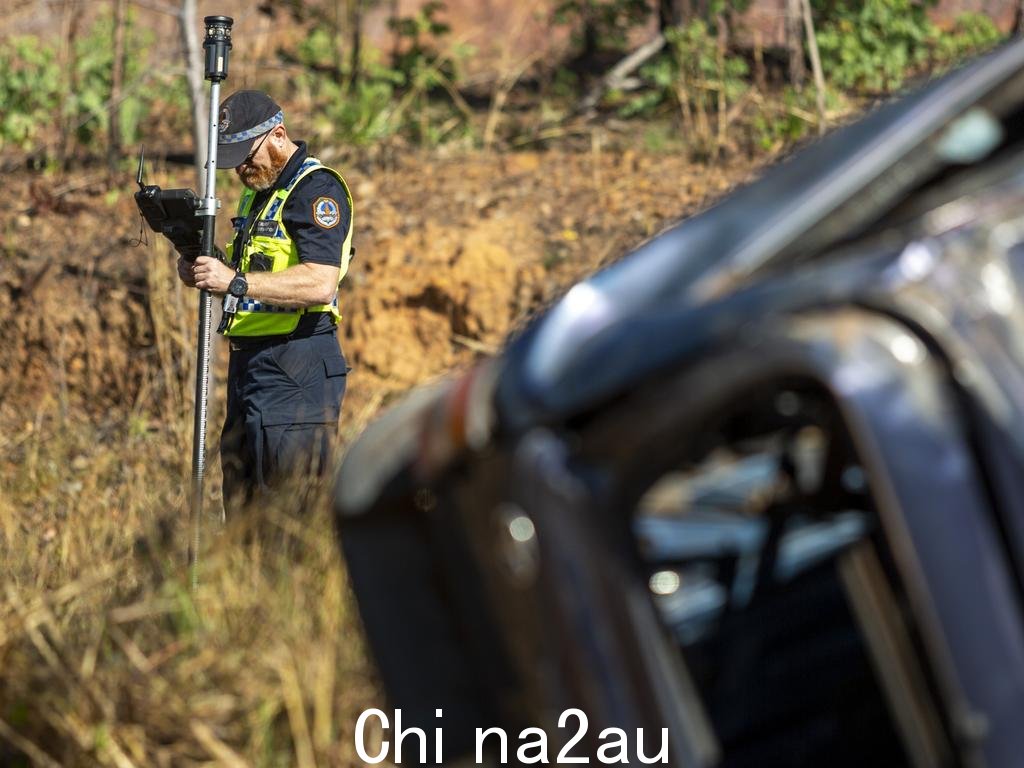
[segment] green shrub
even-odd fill
[[[753,145],[764,151],[776,151],[803,138],[818,125],[817,96],[813,88],[798,89],[787,87],[771,99],[763,100],[750,121],[749,128],[749,137]],[[846,112],[849,107],[842,93],[832,89],[826,89],[826,112]]]
[[[927,9],[935,4],[935,0],[920,2],[913,0],[820,0],[816,5],[818,13],[818,42],[825,76],[829,83],[839,88],[879,92],[891,91],[901,86],[908,75],[917,74],[929,66],[949,64],[994,45],[1002,37],[989,17],[975,13],[959,15],[950,31],[943,32],[928,18]]]
[[[334,70],[333,34],[325,24],[316,25],[296,52],[302,69],[293,79],[293,87],[310,98],[320,118],[316,130],[323,136],[338,137],[352,144],[364,146],[399,134],[422,144],[434,145],[468,128],[469,110],[461,100],[455,85],[460,78],[463,61],[474,52],[467,45],[449,45],[446,52],[441,52],[450,28],[437,17],[445,6],[435,0],[427,3],[410,16],[392,20],[391,27],[405,42],[390,66],[381,63],[377,52],[371,50],[361,65],[360,75],[353,84],[348,73]]]
[[[74,63],[76,74],[74,79],[75,87],[65,96],[65,114],[72,120],[76,139],[84,145],[94,142],[107,131],[108,125],[114,52],[111,43],[113,32],[113,19],[108,13],[98,18],[86,35],[76,41]],[[119,130],[123,141],[129,144],[137,141],[139,124],[148,113],[154,88],[139,87],[139,79],[150,75],[144,57],[136,54],[151,49],[154,38],[153,32],[134,23],[133,14],[128,13],[124,31],[125,49],[122,95],[119,112]]]
[[[587,48],[588,42],[599,50],[621,50],[627,45],[627,37],[630,30],[647,22],[650,17],[650,8],[647,0],[559,0],[552,9],[552,22],[558,25],[571,27],[572,42],[575,47]]]
[[[900,86],[909,72],[920,67],[929,60],[931,41],[934,37],[934,26],[928,18],[926,6],[913,0],[855,0],[851,2],[819,2],[817,6],[819,13],[818,43],[825,77],[834,86],[844,89],[854,88],[876,92],[890,90]]]
[[[405,82],[401,73],[374,62],[364,63],[362,75],[352,87],[347,77],[335,77],[307,61],[307,65],[292,81],[292,87],[297,93],[305,95],[313,104],[314,128],[321,137],[328,138],[340,137],[353,144],[363,146],[387,138],[395,133],[399,127],[391,118],[396,97],[395,90]],[[308,47],[301,54],[308,56],[312,49]]]
[[[939,64],[948,64],[957,62],[970,55],[992,48],[1002,40],[1003,36],[992,20],[987,15],[976,13],[965,13],[956,17],[952,28],[947,32],[938,32],[933,45],[933,60]]]
[[[0,148],[16,147],[27,151],[39,138],[53,130],[53,115],[59,109],[61,101],[62,77],[54,47],[44,46],[36,36],[17,36],[0,43],[0,104],[4,105],[0,113]]]
[[[678,110],[685,138],[701,155],[708,152],[724,139],[722,122],[729,105],[739,99],[750,86],[748,82],[748,65],[744,59],[720,49],[714,28],[700,18],[686,25],[666,31],[667,51],[641,68],[640,73],[648,87],[622,103],[618,110],[620,117],[649,116],[663,105],[672,104]]]
[[[35,36],[13,37],[0,45],[0,147],[16,147],[25,151],[48,139],[62,135],[95,153],[104,140],[108,126],[112,81],[113,50],[111,45],[113,20],[109,14],[99,17],[84,35],[74,42],[67,65],[61,63],[56,43],[45,41]],[[144,58],[131,53],[149,49],[154,35],[132,23],[129,16],[125,32],[126,51],[122,98],[119,111],[120,133],[126,143],[136,142],[140,123],[148,113],[155,89],[138,87],[140,78],[148,76]]]

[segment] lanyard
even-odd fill
[[[257,211],[261,214],[273,194],[273,190],[270,196],[265,197],[261,202],[259,198],[265,193],[257,193],[254,197],[248,213],[239,226],[235,226],[239,217],[233,217],[232,222],[236,232],[233,248],[231,267],[238,269],[243,251],[250,241],[257,221],[261,217],[253,214]]]

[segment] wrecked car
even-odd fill
[[[705,212],[672,227],[572,289],[495,357],[454,378],[415,391],[373,423],[351,447],[336,478],[334,508],[342,547],[366,632],[390,703],[431,737],[443,711],[444,761],[478,758],[480,728],[541,728],[566,755],[597,763],[606,729],[668,735],[663,763],[678,766],[1015,766],[1024,756],[1024,205],[1024,45],[1017,43],[981,58],[815,142]],[[590,727],[581,735],[558,721],[570,709],[585,713]],[[647,762],[632,743],[620,762]]]

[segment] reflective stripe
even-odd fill
[[[323,167],[317,158],[307,158],[301,165],[287,185],[275,193],[275,197],[266,211],[265,219],[273,219],[277,218],[277,213],[285,199],[306,171],[314,167]]]
[[[257,216],[262,222],[273,221],[276,225],[274,235],[252,233],[237,261],[238,267],[244,272],[249,271],[251,258],[257,253],[269,260],[269,271],[275,274],[299,263],[297,247],[282,224],[283,206],[292,190],[302,178],[318,170],[329,172],[341,183],[354,221],[354,207],[349,189],[343,178],[334,170],[322,165],[316,158],[307,158],[284,187],[275,191],[260,211],[253,209],[255,194],[247,188],[240,201],[237,218],[242,220],[242,227],[247,228],[253,216]],[[322,312],[331,314],[337,323],[341,316],[337,292],[330,303],[300,308],[286,308],[249,298],[242,299],[239,303],[234,321],[225,334],[230,337],[276,336],[290,333],[296,328],[301,316],[308,313]],[[341,265],[338,282],[346,275],[351,253],[354,222],[350,221],[349,229],[341,249]],[[229,258],[234,257],[234,240],[226,247]]]
[[[257,300],[249,298],[244,298],[239,301],[237,311],[258,312],[272,312],[285,313],[296,312],[297,310],[261,302]]]
[[[218,144],[232,144],[256,137],[270,130],[283,122],[283,111],[279,111],[278,113],[267,120],[249,129],[233,134],[221,134],[218,140]]]

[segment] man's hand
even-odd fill
[[[235,270],[216,258],[204,256],[198,256],[192,268],[193,283],[194,287],[207,290],[217,294],[223,294],[227,292],[228,286],[235,275]],[[181,266],[179,261],[179,274],[181,274]]]
[[[181,280],[186,286],[195,288],[195,279],[193,273],[194,262],[180,255],[177,261],[177,269],[178,275]]]

